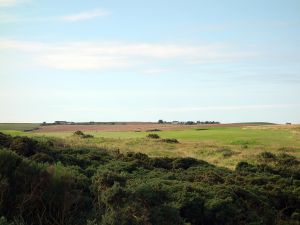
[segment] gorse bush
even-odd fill
[[[179,141],[177,139],[173,138],[165,138],[167,139],[163,139],[160,141],[168,143],[175,144],[179,143]]]
[[[72,135],[82,138],[93,138],[94,136],[89,134],[85,134],[81,131],[77,130],[79,131],[74,132],[74,134]]]
[[[0,146],[8,148],[10,145],[13,138],[10,136],[0,132]]]
[[[217,225],[249,225],[258,224],[269,225],[298,224],[300,212],[300,171],[299,162],[296,158],[286,154],[275,155],[267,153],[258,154],[258,163],[254,165],[246,162],[240,162],[237,166],[235,171],[214,166],[206,162],[192,158],[149,158],[146,154],[130,152],[126,154],[92,148],[73,148],[56,143],[55,139],[51,140],[52,144],[31,139],[8,136],[0,133],[0,225],[48,225],[52,224],[61,225],[165,225],[169,224],[188,225],[204,225],[208,224]]]
[[[158,139],[161,137],[157,134],[153,133],[150,134],[149,135],[148,133],[147,138],[154,139]]]
[[[270,152],[263,152],[258,155],[258,159],[263,162],[271,162],[276,160],[276,155]]]
[[[33,155],[37,152],[38,148],[38,142],[34,140],[27,137],[17,137],[11,140],[10,147],[9,147],[13,152],[14,150],[17,154],[22,155],[27,157]]]
[[[146,130],[146,132],[160,132],[162,130],[158,129],[148,129],[150,130]]]
[[[74,134],[75,135],[81,136],[85,134],[81,131],[79,130],[77,131],[75,131]]]
[[[45,153],[41,152],[42,153],[38,153],[34,154],[31,158],[30,156],[30,159],[36,162],[43,163],[49,163],[51,164],[55,162],[53,158],[49,155]]]

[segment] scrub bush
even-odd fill
[[[154,139],[158,139],[161,137],[159,135],[155,134],[149,134],[148,133],[147,138]]]
[[[297,224],[299,219],[300,206],[300,165],[299,160],[292,156],[285,154],[276,155],[265,153],[258,155],[258,161],[254,164],[243,162],[238,163],[235,170],[231,170],[214,166],[206,162],[192,158],[151,158],[144,154],[130,152],[126,154],[92,148],[74,148],[58,145],[54,141],[53,145],[27,138],[13,137],[0,134],[0,225],[12,225],[16,224],[33,225],[96,225],[101,224],[118,225],[164,225],[171,224],[184,225],[188,224],[195,225],[230,225],[237,224],[241,225],[260,224],[270,225]]]
[[[162,142],[171,143],[176,144],[180,142],[176,139],[174,138],[170,139],[172,138],[165,138],[167,139],[162,139]]]

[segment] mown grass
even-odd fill
[[[217,165],[230,168],[234,168],[237,163],[242,160],[254,163],[257,155],[264,151],[269,151],[275,153],[280,153],[285,152],[300,158],[300,129],[259,129],[259,125],[257,129],[253,128],[249,129],[242,127],[211,128],[204,130],[194,129],[152,132],[158,134],[161,138],[157,140],[146,138],[149,132],[84,132],[94,136],[94,138],[83,139],[79,137],[75,137],[71,132],[58,132],[44,133],[8,131],[3,132],[13,135],[24,135],[41,139],[52,137],[56,137],[61,138],[63,142],[72,146],[91,146],[102,147],[114,150],[117,149],[122,152],[132,151],[145,153],[152,157],[161,157],[165,156],[172,157],[192,157],[204,160]],[[161,141],[165,138],[172,138],[177,139],[180,143],[168,143]]]
[[[23,131],[35,129],[38,127],[39,127],[40,124],[36,123],[0,123],[0,130],[8,130]]]

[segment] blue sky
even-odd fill
[[[167,0],[140,1],[136,0],[121,1],[71,0],[73,1],[0,0],[0,122],[35,122],[60,120],[79,121],[155,121],[159,119],[170,120],[215,120],[223,122],[260,121],[300,123],[300,0],[233,1]]]

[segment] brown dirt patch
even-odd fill
[[[156,129],[163,130],[182,130],[192,128],[201,128],[206,129],[212,127],[238,127],[246,125],[244,124],[221,124],[199,125],[192,125],[170,124],[165,124],[149,123],[145,123],[134,122],[130,123],[116,123],[113,125],[104,124],[102,125],[52,125],[42,126],[36,131],[34,132],[73,132],[78,130],[85,131],[144,131]]]

